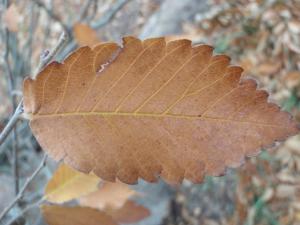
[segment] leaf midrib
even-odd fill
[[[247,121],[237,120],[226,118],[219,118],[207,116],[186,115],[174,114],[166,114],[144,113],[138,113],[116,112],[70,112],[68,113],[64,113],[42,114],[34,114],[31,116],[34,121],[34,119],[45,118],[58,117],[79,116],[92,116],[113,117],[117,116],[132,117],[138,117],[159,118],[171,118],[175,119],[196,120],[210,120],[220,122],[228,122],[253,125],[268,127],[281,128],[286,128],[286,126],[282,125],[278,125],[260,122],[254,121]]]

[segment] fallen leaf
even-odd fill
[[[60,203],[68,201],[85,195],[97,190],[97,187],[100,180],[98,177],[93,174],[86,174],[76,171],[65,164],[61,164],[54,174],[53,176],[46,186],[44,198],[49,201],[55,203]]]
[[[97,35],[97,32],[94,30],[89,26],[85,24],[80,23],[76,23],[73,27],[73,31],[74,37],[79,46],[89,46],[91,47],[100,42],[100,41]]]
[[[300,22],[296,20],[292,20],[287,23],[289,24],[287,24],[290,31],[296,34],[300,34]]]
[[[293,185],[280,184],[276,189],[276,196],[279,198],[293,198],[291,199],[295,198],[296,189],[297,188]]]
[[[17,32],[18,31],[18,27],[20,16],[18,15],[20,15],[17,8],[15,4],[11,4],[8,9],[4,12],[3,17],[3,21],[9,31],[13,32]]]
[[[111,217],[105,213],[100,211],[96,209],[85,207],[69,207],[54,205],[42,205],[41,208],[45,220],[48,225],[79,225],[83,224],[90,225],[117,225]]]
[[[79,201],[82,206],[86,206],[100,209],[102,210],[106,208],[114,209],[118,209],[122,207],[129,198],[132,197],[137,194],[134,190],[130,189],[128,185],[121,183],[118,182],[114,183],[109,182],[105,182],[98,190],[80,198]]]
[[[287,73],[284,78],[284,81],[289,89],[292,89],[300,85],[300,72],[298,71],[291,71]]]
[[[262,63],[259,65],[258,64],[257,72],[258,74],[268,76],[272,75],[276,73],[280,70],[282,66],[281,63],[270,61]]]
[[[240,165],[246,156],[257,155],[262,147],[267,147],[275,141],[284,139],[288,136],[298,133],[298,127],[287,112],[281,112],[277,105],[267,102],[268,94],[264,91],[256,90],[256,82],[252,80],[240,80],[242,68],[229,65],[229,56],[221,55],[212,56],[212,47],[205,45],[192,47],[190,40],[179,40],[166,43],[163,37],[141,41],[133,37],[126,37],[120,50],[116,44],[110,43],[101,44],[93,48],[83,47],[72,53],[62,64],[54,62],[47,66],[34,80],[27,78],[24,83],[24,106],[25,112],[31,120],[30,125],[35,136],[43,148],[56,160],[64,159],[65,163],[87,173],[91,171],[105,180],[113,181],[117,178],[123,182],[133,184],[140,177],[151,182],[156,181],[159,174],[170,183],[180,183],[184,177],[196,183],[202,182],[205,174],[216,176],[224,174],[226,167],[235,167]]]

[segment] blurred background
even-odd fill
[[[54,47],[63,31],[68,35],[68,41],[54,59],[60,61],[79,46],[92,45],[98,42],[115,41],[120,43],[123,36],[132,35],[142,38],[165,36],[170,40],[184,38],[191,39],[195,44],[206,43],[215,46],[215,53],[224,53],[231,56],[232,64],[241,65],[245,70],[243,77],[251,77],[257,80],[260,88],[268,90],[270,94],[270,101],[276,102],[300,121],[300,1],[295,0],[129,0],[0,0],[0,131],[4,127],[22,96],[22,80],[27,76],[36,72],[40,59]],[[198,186],[185,181],[179,186],[170,186],[162,182],[158,184],[148,184],[142,181],[134,188],[143,194],[136,200],[150,210],[152,215],[136,224],[152,225],[156,224],[169,225],[175,224],[208,225],[228,224],[237,225],[241,224],[250,225],[295,225],[300,224],[300,135],[288,139],[285,143],[273,145],[270,150],[262,152],[258,158],[247,159],[243,168],[229,170],[225,177],[207,177],[205,183]],[[42,151],[29,130],[28,124],[25,120],[20,122],[9,138],[0,148],[0,212],[13,199],[19,187],[38,165],[42,156]],[[46,182],[51,176],[56,164],[50,160],[43,171],[30,185],[22,202],[9,213],[13,215],[20,212],[23,208],[42,196]],[[25,213],[22,220],[14,224],[44,224],[39,211],[33,208]]]

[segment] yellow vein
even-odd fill
[[[95,82],[97,77],[96,72],[96,68],[95,63],[96,59],[101,52],[106,48],[108,47],[106,46],[105,46],[101,48],[99,52],[96,52],[98,53],[94,55],[93,62],[94,72],[93,70],[94,76],[94,77],[86,92],[81,101],[79,105],[77,106],[76,111],[80,111],[79,110],[82,104],[88,95],[89,92],[92,88]]]
[[[49,78],[53,71],[54,67],[53,65],[51,69],[47,74],[47,77],[44,81],[42,89],[42,100],[40,105],[40,107],[41,105],[40,110],[43,104],[44,104],[45,96],[45,90],[46,84]]]
[[[77,116],[100,116],[104,118],[107,117],[119,116],[130,117],[139,118],[139,117],[160,118],[171,118],[176,119],[197,120],[211,120],[219,122],[231,122],[235,123],[259,125],[272,127],[276,127],[285,128],[285,126],[281,125],[274,125],[272,124],[253,121],[242,121],[230,119],[216,118],[217,117],[201,116],[202,117],[191,115],[162,114],[140,113],[129,113],[117,112],[119,113],[111,112],[81,112],[79,113],[75,112],[72,112],[68,113],[50,114],[34,115],[33,119],[37,119],[58,117]]]
[[[141,59],[139,58],[150,48],[157,42],[154,42],[146,48],[145,48],[137,55],[124,73],[122,74],[117,78],[106,92],[105,94],[101,96],[102,97],[98,99],[95,105],[92,109],[93,112],[97,107],[98,105],[109,93],[119,82],[129,71],[137,61]]]
[[[203,117],[210,109],[211,109],[226,97],[233,93],[233,92],[239,88],[239,86],[237,86],[235,87],[225,94],[218,99],[214,100],[216,101],[214,102],[210,105],[205,110],[202,114]]]
[[[171,51],[167,54],[164,55],[153,67],[149,72],[148,70],[148,72],[129,93],[128,95],[123,98],[121,102],[116,108],[115,112],[118,112],[120,109],[122,105],[129,97],[142,83],[145,80],[149,77],[154,70],[155,69],[159,66],[166,57],[170,55],[175,51],[184,45],[181,45],[177,47]]]
[[[215,62],[211,64],[208,63],[208,66],[195,77],[190,83],[185,90],[182,95],[169,106],[163,113],[163,114],[167,114],[175,105],[185,97],[190,95],[186,95],[186,94],[197,79],[207,72],[209,68],[213,66],[218,63],[220,62],[218,61]],[[223,76],[211,83],[198,90],[199,92],[204,90],[215,84],[217,82],[222,79],[226,76],[226,74]]]
[[[210,84],[209,84],[206,86],[195,91],[184,96],[185,97],[196,95],[205,90],[209,88],[214,85],[221,80],[225,78],[224,77],[228,75],[228,73],[225,73],[225,74]]]
[[[58,104],[58,106],[56,110],[55,109],[56,114],[59,110],[62,104],[65,97],[66,91],[67,91],[67,87],[69,82],[70,72],[73,66],[84,52],[83,50],[75,59],[71,64],[68,69],[67,78],[65,82],[64,89],[63,89],[64,91]]]
[[[175,78],[178,73],[187,65],[191,62],[192,58],[193,59],[201,53],[202,52],[200,52],[195,55],[192,55],[186,59],[184,63],[177,69],[176,70],[172,76],[164,83],[160,86],[158,90],[156,91],[143,102],[134,112],[136,113],[144,106],[154,97]]]
[[[231,119],[232,119],[232,117],[242,109],[251,103],[252,103],[252,101],[257,97],[254,95],[250,100],[245,102],[241,105],[235,110],[226,118]],[[254,92],[253,94],[255,94],[255,91]]]

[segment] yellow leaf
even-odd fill
[[[74,170],[65,164],[61,164],[54,174],[53,176],[46,186],[44,198],[49,201],[55,203],[60,203],[74,199],[90,193],[96,190],[100,179],[93,174],[85,174]]]
[[[256,90],[256,82],[252,80],[240,80],[242,69],[236,66],[229,66],[230,58],[224,55],[212,55],[212,47],[205,45],[192,47],[189,40],[177,40],[166,43],[164,38],[149,39],[142,41],[133,37],[125,37],[122,49],[113,43],[104,43],[93,48],[83,47],[72,53],[62,64],[54,62],[49,65],[37,76],[36,80],[26,79],[24,83],[24,109],[31,119],[30,124],[32,131],[43,148],[56,160],[63,160],[69,165],[87,173],[91,171],[105,180],[113,181],[117,178],[126,183],[136,183],[139,177],[154,183],[159,175],[171,183],[179,183],[185,178],[197,183],[202,182],[205,174],[216,176],[224,174],[227,167],[237,167],[244,161],[244,157],[257,155],[262,147],[266,147],[277,141],[299,132],[298,125],[291,119],[289,114],[281,111],[277,105],[268,102],[268,94],[264,91]]]

